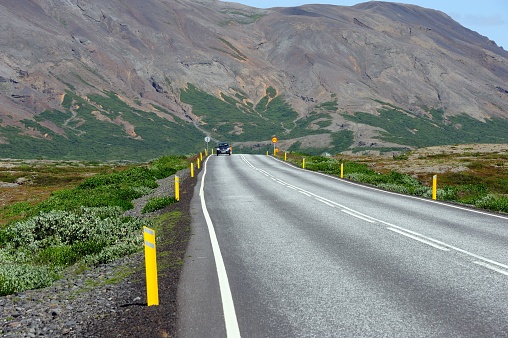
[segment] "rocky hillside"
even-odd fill
[[[387,152],[425,146],[473,142],[508,143],[508,52],[487,38],[463,27],[442,12],[415,6],[373,1],[353,6],[311,5],[263,10],[214,0],[19,0],[1,2],[0,10],[0,157],[39,157],[105,159],[148,159],[167,152],[186,153],[204,147],[203,137],[208,134],[215,140],[227,140],[243,151],[265,151],[273,134],[279,138],[281,148],[315,153],[349,151]]]

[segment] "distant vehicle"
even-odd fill
[[[231,148],[228,143],[224,142],[219,142],[216,148],[216,155],[225,154],[231,155]]]

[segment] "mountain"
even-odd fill
[[[0,157],[145,160],[167,153],[190,153],[205,148],[205,135],[232,143],[237,151],[262,152],[269,149],[271,136],[278,136],[280,148],[311,153],[337,153],[342,151],[395,152],[422,146],[476,142],[508,144],[508,52],[489,39],[460,25],[442,12],[411,5],[372,1],[353,6],[311,5],[289,8],[258,9],[233,3],[211,0],[19,0],[0,2]]]

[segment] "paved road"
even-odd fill
[[[268,156],[235,154],[231,156],[210,156],[207,160],[193,199],[193,237],[190,244],[179,293],[180,319],[180,337],[388,337],[508,337],[508,218],[412,197],[385,192],[296,168]]]

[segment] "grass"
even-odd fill
[[[170,175],[188,166],[187,158],[183,156],[166,156],[156,159],[149,164],[128,166],[121,169],[106,166],[102,168],[69,166],[69,170],[79,168],[79,173],[84,174],[88,168],[90,177],[64,183],[65,189],[55,189],[48,196],[44,194],[38,197],[42,200],[38,203],[18,202],[2,206],[1,214],[14,218],[0,227],[0,296],[31,289],[44,287],[49,285],[71,267],[78,271],[100,264],[109,262],[142,249],[142,225],[152,226],[151,221],[122,216],[124,212],[132,207],[132,200],[150,192],[157,186],[156,180]],[[52,172],[55,163],[48,163],[44,165],[34,165],[32,169],[28,164],[19,164],[20,173]],[[157,199],[158,203],[150,207],[155,210],[173,199]],[[45,182],[57,186],[61,183],[56,178]]]
[[[7,162],[10,165],[6,167],[0,167],[0,181],[5,182],[14,182],[20,178],[24,183],[14,188],[10,187],[0,188],[1,203],[0,204],[0,227],[10,222],[24,218],[34,206],[49,198],[54,191],[65,190],[74,187],[91,176],[102,174],[108,174],[125,170],[133,166],[125,163],[104,163],[52,161],[34,161],[12,160]]]

